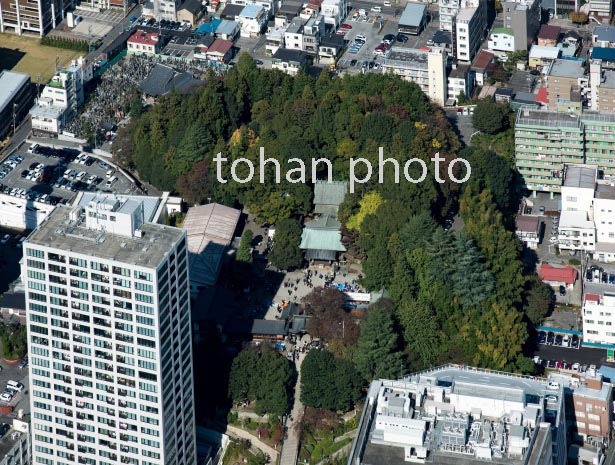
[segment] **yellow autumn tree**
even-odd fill
[[[376,192],[370,192],[365,195],[359,203],[359,211],[354,215],[350,217],[346,225],[350,229],[360,231],[361,225],[367,215],[375,213],[378,208],[385,201],[380,194]]]

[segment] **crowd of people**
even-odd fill
[[[196,78],[202,77],[207,68],[206,64],[195,61],[186,61],[156,56],[136,55],[131,55],[122,59],[102,74],[101,79],[84,111],[68,124],[67,131],[81,138],[86,138],[91,131],[95,131],[98,142],[104,139],[107,126],[117,126],[128,113],[132,102],[135,97],[141,95],[139,88],[141,83],[149,74],[154,66],[158,63],[166,64],[181,72],[190,72]]]

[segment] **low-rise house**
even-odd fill
[[[591,51],[591,59],[590,63],[596,60],[600,60],[601,69],[605,70],[609,69],[611,70],[615,70],[615,48],[595,47]]]
[[[215,39],[213,35],[209,35],[202,36],[199,40],[199,44],[194,48],[193,55],[194,59],[205,61],[207,61],[207,52],[210,46],[214,43]]]
[[[304,51],[296,50],[280,49],[272,55],[272,68],[280,70],[290,75],[296,75],[301,70],[307,68],[307,55]]]
[[[516,227],[516,235],[525,246],[530,249],[535,249],[538,247],[540,240],[541,225],[542,223],[538,216],[520,215],[515,219]]]
[[[556,46],[559,40],[561,32],[561,27],[547,24],[543,24],[540,29],[538,36],[538,46]]]
[[[218,25],[215,30],[215,37],[217,38],[234,42],[238,36],[240,32],[240,25],[237,21],[229,20],[222,20]]]
[[[510,104],[513,98],[514,94],[514,90],[511,88],[497,88],[494,95],[494,99],[496,103],[506,104]]]
[[[204,10],[200,0],[187,0],[182,4],[177,13],[177,21],[189,23],[191,26],[195,26],[203,14]]]
[[[303,50],[310,54],[317,55],[319,44],[323,35],[324,35],[325,29],[324,17],[321,15],[310,17],[303,26]]]
[[[295,17],[288,25],[286,29],[284,38],[285,48],[291,50],[304,50],[304,41],[303,28],[307,21],[300,17]]]
[[[275,16],[275,25],[280,27],[288,25],[294,18],[299,17],[302,11],[303,7],[303,3],[296,1],[285,1],[282,5],[278,10]],[[308,19],[307,17],[302,19]]]
[[[232,20],[236,20],[237,16],[239,16],[245,7],[245,6],[232,3],[227,3],[223,9],[220,14],[220,19]]]
[[[128,40],[127,44],[128,54],[144,54],[153,55],[159,53],[162,45],[162,40],[157,32],[148,32],[144,30],[137,30]]]
[[[460,65],[454,64],[448,73],[447,82],[447,89],[449,98],[458,98],[461,92],[465,97],[469,98],[472,97],[474,80],[470,65]]]
[[[335,63],[336,58],[338,57],[344,46],[344,37],[337,34],[332,34],[322,38],[320,43],[318,51],[318,57],[320,62],[324,64],[330,64]]]
[[[346,17],[348,9],[346,0],[324,0],[321,4],[321,13],[324,17],[325,23],[331,25],[335,30],[343,22]]]
[[[615,27],[611,26],[597,26],[594,30],[592,37],[592,42],[595,47],[615,47]]]
[[[478,86],[482,86],[486,84],[488,66],[492,63],[494,58],[494,54],[487,50],[481,50],[475,58],[471,68],[474,74],[475,79]]]
[[[248,5],[243,8],[240,14],[236,16],[236,20],[240,23],[241,31],[240,33],[241,37],[252,38],[257,37],[265,30],[268,20],[267,10],[263,7],[259,5]]]
[[[560,267],[556,267],[548,263],[543,263],[540,267],[539,275],[541,280],[555,289],[558,290],[560,286],[564,286],[567,290],[572,290],[577,279],[578,275],[578,271],[574,268],[570,266]]]
[[[279,49],[285,47],[285,37],[286,27],[275,27],[268,31],[266,35],[265,50],[267,55],[272,55],[276,53]]]
[[[232,59],[233,55],[233,43],[230,41],[222,39],[216,39],[209,47],[206,53],[207,61],[214,63],[228,63]]]
[[[490,50],[502,52],[511,52],[515,51],[515,40],[514,33],[512,29],[506,28],[494,28],[488,40],[488,47]]]

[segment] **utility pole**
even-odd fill
[[[37,98],[40,97],[40,89],[41,73],[37,73],[36,77],[37,89]]]

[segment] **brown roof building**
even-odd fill
[[[543,24],[540,29],[538,36],[538,46],[556,46],[558,42],[561,32],[561,27],[551,25]]]

